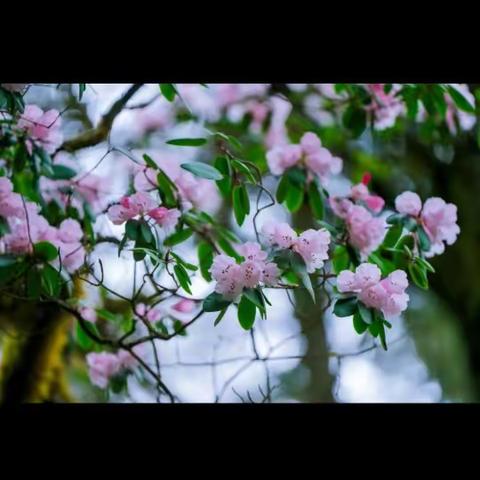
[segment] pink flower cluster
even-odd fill
[[[304,231],[300,236],[286,223],[278,223],[268,222],[262,228],[262,233],[269,245],[278,247],[281,249],[291,249],[299,254],[305,262],[308,273],[312,273],[323,266],[325,260],[328,259],[328,253],[331,237],[329,232],[324,229],[317,230],[311,229]]]
[[[328,149],[322,147],[321,140],[313,132],[308,132],[303,135],[299,145],[291,144],[277,146],[267,152],[267,161],[270,171],[275,175],[281,175],[290,168],[298,164],[303,165],[311,175],[316,175],[325,184],[331,175],[335,175],[341,172],[343,163],[341,159],[332,155]]]
[[[39,144],[49,153],[54,153],[56,149],[60,146],[63,140],[63,135],[60,128],[61,124],[60,114],[56,109],[52,109],[46,112],[36,105],[27,105],[17,125],[18,128],[25,131],[29,138],[27,145],[31,154],[32,148],[32,141]]]
[[[383,218],[374,216],[382,211],[385,202],[381,197],[369,193],[368,187],[366,185],[370,178],[367,174],[361,183],[352,187],[349,197],[330,197],[330,205],[334,213],[345,221],[349,236],[349,241],[351,245],[360,250],[361,255],[365,257],[379,246],[383,241],[386,231],[386,224]],[[361,202],[360,206],[353,202]]]
[[[216,185],[211,180],[195,177],[194,175],[180,167],[181,162],[176,157],[165,154],[158,163],[162,169],[176,185],[182,202],[182,209],[187,210],[194,208],[208,212],[213,213],[219,208],[221,201]],[[148,192],[158,188],[157,171],[149,167],[144,166],[136,169],[134,180],[134,187],[137,192]],[[152,153],[150,156],[155,159],[156,155]]]
[[[394,126],[397,118],[401,115],[405,113],[405,107],[400,98],[396,96],[400,88],[398,85],[393,85],[392,90],[388,93],[385,92],[385,84],[377,83],[379,84],[367,84],[366,87],[372,96],[372,101],[366,108],[373,116],[375,129],[379,130],[383,130]]]
[[[389,274],[386,278],[382,280],[380,270],[376,265],[368,263],[363,263],[357,267],[355,272],[348,270],[342,271],[337,278],[337,287],[340,293],[356,293],[360,301],[369,308],[373,308],[382,312],[386,319],[398,316],[402,312],[407,308],[409,297],[405,291],[408,287],[408,279],[406,273],[401,270],[397,270]]]
[[[92,352],[86,355],[86,359],[89,370],[89,375],[91,383],[105,390],[111,378],[118,374],[123,370],[129,370],[135,367],[137,360],[127,351],[123,350],[119,350],[116,354],[108,352]]]
[[[448,245],[454,244],[460,232],[460,229],[457,223],[457,206],[451,203],[447,203],[442,199],[438,197],[432,197],[426,200],[422,207],[422,202],[418,194],[408,191],[398,196],[395,201],[395,208],[399,213],[409,215],[415,218],[422,225],[430,240],[432,245],[430,251],[426,253],[427,258],[443,253],[445,249],[444,241]]]
[[[119,204],[113,205],[108,209],[107,214],[111,221],[116,225],[120,225],[133,218],[139,215],[147,215],[163,228],[168,231],[172,230],[176,225],[181,214],[178,209],[168,209],[162,206],[158,206],[157,202],[146,192],[138,192],[130,196],[126,196],[121,199]]]
[[[14,254],[23,254],[32,253],[34,244],[41,241],[48,241],[59,249],[63,267],[72,272],[78,269],[83,263],[85,256],[85,250],[81,243],[83,233],[79,223],[72,219],[65,219],[58,228],[50,226],[45,218],[39,214],[39,208],[37,204],[24,200],[20,194],[13,192],[13,185],[7,177],[0,177],[0,216],[6,219],[11,233],[5,234],[0,240],[0,247],[3,252]]]
[[[215,291],[230,300],[235,300],[242,292],[244,288],[254,288],[260,283],[270,286],[274,285],[278,282],[279,269],[275,263],[266,261],[267,257],[267,253],[263,251],[258,243],[254,242],[247,242],[238,248],[239,253],[246,259],[240,264],[236,263],[235,259],[223,254],[216,256],[210,269],[212,276],[217,282]]]

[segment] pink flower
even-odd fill
[[[129,370],[133,370],[138,364],[138,360],[128,351],[122,349],[117,352],[116,356],[119,363],[122,368]],[[137,355],[140,353],[137,351],[141,349],[137,348],[142,346],[139,345],[133,349]]]
[[[363,263],[357,267],[355,274],[355,288],[361,290],[372,286],[376,284],[380,281],[381,277],[381,272],[377,265],[369,263]]]
[[[27,105],[17,125],[17,127],[26,131],[31,140],[40,143],[43,148],[49,153],[54,153],[56,149],[60,146],[63,140],[63,136],[60,129],[61,123],[60,113],[54,109],[45,112],[36,105]]]
[[[168,209],[164,207],[158,207],[149,211],[148,215],[152,218],[162,227],[167,230],[171,230],[175,228],[181,215],[181,212],[177,209]]]
[[[443,241],[448,245],[454,244],[460,231],[457,221],[457,206],[451,203],[446,203],[443,199],[436,197],[431,197],[425,203],[421,215],[421,220],[426,231],[432,243],[432,248],[428,256],[443,253],[445,247]]]
[[[155,201],[148,193],[144,192],[137,192],[129,197],[125,197],[122,200],[126,205],[121,204],[127,208],[135,210],[140,214],[145,214],[150,211],[154,209],[157,205]]]
[[[352,246],[359,249],[362,255],[366,256],[377,248],[382,242],[385,235],[386,225],[383,219],[373,216],[368,210],[361,206],[353,205],[348,211],[346,219],[346,223],[349,235],[349,240]]]
[[[138,192],[128,197],[123,197],[120,201],[118,205],[114,205],[109,208],[107,212],[107,215],[112,222],[117,225],[121,225],[126,221],[138,215],[147,213],[150,211],[154,210],[157,204],[153,198],[147,192]]]
[[[270,171],[275,175],[282,175],[287,170],[297,164],[302,155],[302,150],[300,146],[296,145],[286,145],[284,146],[278,146],[267,152],[267,161]]]
[[[191,313],[194,309],[196,305],[196,302],[192,300],[186,299],[181,299],[179,302],[175,303],[172,307],[173,310],[180,313]]]
[[[91,352],[86,357],[87,364],[89,368],[89,376],[92,383],[100,388],[105,389],[108,385],[110,379],[120,371],[121,365],[118,357],[114,354],[106,352],[99,352],[101,353]]]
[[[335,175],[341,172],[343,165],[343,161],[339,158],[332,155],[330,151],[323,147],[318,136],[311,132],[307,132],[303,136],[300,142],[305,161],[305,165],[311,172],[319,177],[322,183],[326,183],[331,175]]]
[[[337,278],[337,288],[339,292],[344,293],[349,292],[353,292],[357,290],[355,273],[349,270],[345,270],[340,272]]]
[[[138,316],[142,317],[151,323],[156,323],[162,319],[165,316],[165,312],[163,308],[159,306],[148,307],[147,305],[141,303],[136,306],[135,312]]]
[[[385,204],[385,202],[383,198],[377,195],[368,195],[364,200],[367,206],[372,212],[377,213],[377,214],[381,212]]]
[[[396,95],[400,87],[395,84],[389,94],[384,91],[385,84],[367,84],[366,87],[368,91],[372,94],[372,102],[365,109],[373,114],[375,129],[382,130],[393,127],[398,117],[405,113],[405,107],[403,103]]]
[[[339,217],[343,219],[347,219],[350,209],[355,205],[349,200],[344,198],[334,197],[330,197],[329,202],[330,206],[335,214]]]
[[[416,217],[418,216],[420,212],[422,207],[422,203],[420,197],[415,193],[410,191],[406,191],[396,197],[395,202],[395,208],[399,213],[404,214],[410,215]]]
[[[117,204],[110,207],[107,212],[107,215],[112,222],[112,223],[116,225],[120,225],[124,223],[128,220],[136,216],[137,212],[133,209],[124,208],[121,204]]]
[[[288,249],[294,244],[298,237],[297,233],[286,223],[280,223],[280,224],[269,221],[264,224],[262,228],[262,234],[265,238],[268,244],[273,246],[277,246],[283,249]]]
[[[405,292],[408,287],[408,279],[406,273],[401,270],[397,270],[388,275],[385,279],[381,280],[381,273],[379,269],[376,265],[368,263],[363,263],[357,267],[355,273],[348,270],[340,272],[337,278],[337,287],[340,293],[356,293],[360,301],[369,308],[373,308],[382,312],[386,318],[396,317],[407,308],[409,297]]]
[[[95,323],[97,321],[97,317],[96,313],[94,309],[90,307],[81,307],[79,311],[80,315],[84,318],[83,319],[91,323]]]
[[[317,135],[312,132],[307,132],[301,137],[300,144],[304,153],[307,155],[315,154],[320,150],[322,146],[321,141]]]
[[[0,199],[6,197],[12,193],[13,189],[13,185],[11,181],[6,177],[0,177]]]
[[[331,238],[329,232],[324,229],[317,230],[309,229],[301,234],[299,238],[295,242],[293,249],[302,256],[306,265],[308,273],[312,273],[323,266],[324,260],[328,259],[328,250]]]
[[[262,279],[264,262],[258,262],[247,260],[240,265],[241,273],[241,281],[243,285],[248,288],[253,288],[257,286]]]
[[[264,262],[267,257],[267,252],[262,251],[261,247],[258,243],[254,242],[248,242],[237,248],[239,252],[247,261],[260,262]]]
[[[239,264],[234,263],[226,269],[226,274],[216,278],[212,273],[217,282],[215,290],[218,293],[222,294],[225,298],[233,301],[238,297],[243,290],[244,286],[245,277],[245,273]]]
[[[80,225],[77,220],[71,219],[65,219],[60,225],[58,231],[58,236],[61,241],[67,243],[72,243],[79,242],[83,236],[83,232]]]
[[[274,285],[277,281],[279,271],[276,265],[272,263],[266,263],[267,254],[261,250],[260,244],[253,242],[248,242],[238,248],[239,252],[246,258],[240,265],[232,258],[222,254],[215,257],[209,272],[217,283],[215,289],[216,292],[221,294],[226,298],[230,300],[235,300],[245,288],[256,288],[262,281],[267,285]]]
[[[278,282],[278,278],[280,274],[280,271],[278,267],[275,263],[271,262],[265,264],[263,271],[263,282],[268,286],[273,286],[277,284]]]

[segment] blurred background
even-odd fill
[[[478,126],[474,120],[470,127],[453,131],[443,122],[419,122],[399,116],[392,128],[377,130],[369,128],[357,139],[341,125],[341,100],[329,84],[302,85],[177,85],[179,95],[173,103],[160,96],[158,84],[144,85],[116,118],[108,139],[95,146],[64,155],[89,170],[97,164],[110,145],[136,153],[139,157],[147,151],[154,159],[172,156],[181,160],[213,161],[212,152],[194,148],[179,149],[165,144],[168,138],[201,137],[205,130],[226,132],[242,141],[244,158],[265,169],[265,152],[283,134],[295,143],[306,130],[318,133],[324,145],[344,161],[344,174],[329,185],[330,194],[343,193],[366,172],[373,174],[372,189],[392,205],[395,197],[404,190],[417,191],[423,199],[437,195],[457,205],[461,233],[456,243],[432,261],[437,273],[431,277],[431,289],[427,292],[410,287],[411,302],[407,312],[388,333],[389,351],[377,347],[371,338],[355,333],[350,318],[336,318],[329,308],[324,312],[320,301],[315,306],[301,292],[289,297],[287,291],[271,290],[267,321],[258,320],[251,334],[241,329],[231,308],[219,326],[213,327],[216,314],[206,314],[182,336],[157,344],[163,380],[182,402],[475,402],[480,400],[480,212],[480,160]],[[46,109],[55,108],[62,112],[62,130],[66,140],[97,124],[105,111],[131,86],[120,84],[88,84],[81,103],[78,99],[78,85],[31,85],[24,100]],[[126,392],[108,395],[90,384],[85,363],[85,353],[76,346],[72,328],[63,362],[73,402],[156,402],[155,388],[141,375],[130,375]],[[127,251],[118,259],[116,245],[100,244],[94,254],[104,259],[105,284],[117,292],[132,291],[133,263]],[[112,152],[95,170],[109,202],[116,201],[127,191],[130,171],[128,157]],[[242,228],[234,227],[231,210],[219,198],[204,207],[214,213],[244,241],[255,240],[251,217]],[[287,221],[306,228],[310,221],[308,212],[300,212],[294,220],[281,205],[260,212],[259,225],[267,219]],[[122,227],[116,227],[103,215],[98,215],[94,228],[103,235],[121,237]],[[177,249],[184,259],[196,263],[196,245],[192,238]],[[193,279],[193,297],[202,298],[213,288],[199,276]],[[3,351],[7,336],[14,335],[10,321],[0,333]],[[274,192],[276,179],[266,174],[265,187]],[[99,292],[89,288],[86,296],[94,306]],[[111,309],[122,309],[117,300],[107,299]],[[475,95],[477,85],[468,86]]]

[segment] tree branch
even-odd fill
[[[59,147],[55,153],[59,151],[64,150],[68,152],[72,152],[83,148],[96,145],[107,139],[114,121],[117,116],[123,109],[136,92],[144,85],[142,84],[133,84],[112,106],[109,111],[103,115],[98,125],[94,128],[81,133],[77,136],[71,139],[66,141]]]

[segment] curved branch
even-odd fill
[[[72,152],[83,148],[96,145],[107,139],[115,119],[124,108],[128,102],[143,85],[144,84],[133,84],[112,106],[109,111],[104,114],[96,127],[81,133],[77,136],[71,139],[66,141],[59,147],[55,153],[59,151],[64,150],[68,152]]]

